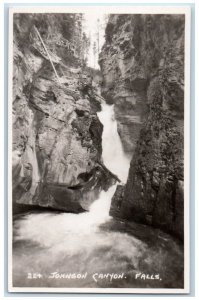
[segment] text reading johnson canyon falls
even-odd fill
[[[47,277],[51,279],[75,279],[73,280],[86,279],[88,275],[88,273],[87,272],[83,273],[64,273],[52,272],[51,274],[47,276],[39,273],[28,273],[27,275],[28,279],[35,279],[39,278],[40,279],[44,277]],[[105,279],[109,281],[120,279],[125,279],[128,277],[123,273],[119,274],[115,273],[94,273],[93,275],[92,273],[92,278],[96,283],[97,281]],[[148,280],[162,280],[159,274],[152,274],[136,273],[135,275],[135,279]]]
[[[184,252],[183,248],[184,226],[184,36],[185,14],[99,14],[97,12],[92,14],[70,13],[13,13],[13,31],[12,132],[13,152],[12,156],[13,214],[12,285],[17,288],[160,288],[184,289]],[[59,280],[62,274],[77,274],[79,280],[73,280],[72,276],[66,280]],[[38,278],[26,276],[34,273],[51,275]]]

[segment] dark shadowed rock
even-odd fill
[[[115,106],[116,117],[118,121],[118,129],[125,151],[133,154],[127,183],[123,191],[118,187],[112,200],[111,215],[152,225],[173,233],[183,239],[184,199],[183,186],[184,164],[184,110],[184,16],[180,15],[126,15],[124,20],[121,15],[111,15],[106,32],[106,41],[100,56],[100,63],[103,75],[103,93],[106,98],[110,97]]]
[[[111,205],[109,214],[114,217],[117,218],[117,217],[121,217],[121,207],[124,196],[124,186],[122,185],[118,185],[115,192],[113,197],[111,201]]]

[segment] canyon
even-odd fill
[[[96,199],[102,189],[106,190],[116,181],[115,177],[104,165],[101,158],[102,150],[102,136],[103,126],[100,122],[97,113],[100,109],[100,97],[97,92],[97,88],[92,82],[93,78],[89,69],[80,65],[80,58],[56,41],[66,41],[67,33],[71,34],[70,39],[74,42],[76,37],[76,44],[80,44],[79,28],[74,26],[77,15],[63,15],[58,24],[56,15],[43,15],[42,21],[37,14],[20,14],[15,16],[13,51],[14,60],[13,79],[13,202],[13,208],[16,213],[25,207],[37,206],[45,207],[72,212],[81,212],[87,210],[92,202]],[[42,43],[48,47],[49,57],[43,47]],[[67,27],[68,21],[71,25]],[[40,37],[36,34],[40,32]]]
[[[183,246],[184,230],[184,110],[184,15],[167,15],[111,14],[108,18],[105,30],[105,41],[99,56],[100,70],[89,67],[85,57],[82,39],[82,14],[23,14],[14,15],[13,40],[12,150],[13,218],[12,273],[13,287],[42,288],[172,288],[184,289],[184,250]]]
[[[117,122],[117,128],[125,154],[131,161],[128,179],[125,185],[119,185],[113,198],[110,213],[114,217],[136,221],[162,228],[183,238],[183,164],[184,72],[184,17],[180,15],[110,15],[105,32],[105,42],[99,57],[102,80],[98,78],[98,86],[88,67],[80,65],[78,57],[68,50],[61,47],[57,40],[66,40],[66,31],[62,28],[67,20],[74,24],[74,16],[62,16],[62,22],[56,28],[59,38],[55,38],[55,30],[52,25],[56,20],[55,15],[46,15],[41,23],[38,16],[19,15],[15,17],[13,49],[14,53],[13,88],[13,206],[15,212],[27,205],[53,208],[71,212],[80,212],[88,209],[92,202],[98,197],[101,190],[106,190],[118,180],[105,166],[102,159],[102,136],[103,126],[97,114],[101,109],[102,98],[99,92],[99,81],[102,81],[101,94],[109,105],[114,104],[114,111]],[[47,56],[37,35],[36,24],[42,33],[51,55],[51,59]],[[80,44],[77,27],[71,34],[70,39]],[[28,38],[30,43],[23,43]],[[109,146],[105,141],[104,147]]]
[[[132,220],[157,227],[167,231],[183,239],[184,197],[184,99],[184,15],[111,15],[106,28],[106,41],[100,54],[99,61],[103,77],[102,88],[102,94],[110,103],[114,103],[114,108],[118,126],[118,131],[126,154],[131,155],[132,159],[127,182],[125,186],[118,186],[111,205],[110,214],[115,217],[128,220]]]

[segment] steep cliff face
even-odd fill
[[[141,32],[138,28],[142,28],[140,23],[142,19],[142,16],[133,17],[126,15],[111,15],[106,28],[106,41],[99,58],[100,67],[103,75],[102,94],[109,103],[114,103],[115,114],[118,125],[118,132],[122,141],[124,149],[126,153],[132,155],[135,148],[136,143],[146,110],[146,95],[147,75],[144,69],[139,66],[138,57],[142,55],[140,46],[142,37],[140,36]]]
[[[112,200],[111,215],[160,227],[183,238],[183,145],[184,95],[184,15],[112,15],[109,20],[106,31],[106,42],[101,55],[100,63],[104,77],[103,88],[105,97],[115,104],[116,115],[119,123],[118,130],[121,136],[125,150],[133,154],[127,183],[124,187],[119,186]]]
[[[78,52],[80,41],[78,30],[74,24],[78,15],[61,15],[57,18],[54,14],[47,15],[31,14],[15,14],[14,19],[14,34],[13,93],[13,192],[14,208],[20,204],[38,205],[44,207],[49,207],[74,212],[78,212],[88,208],[90,204],[96,197],[101,189],[107,189],[114,179],[105,167],[104,169],[101,159],[102,148],[101,143],[101,138],[103,127],[98,118],[96,113],[100,108],[100,103],[92,84],[92,78],[88,70],[81,66]],[[42,40],[48,51],[48,55],[42,45]],[[54,70],[50,60],[54,63]],[[41,35],[41,40],[37,32]]]

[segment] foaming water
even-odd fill
[[[110,171],[118,175],[122,182],[125,183],[128,175],[130,160],[125,154],[123,150],[122,144],[117,130],[117,123],[115,118],[114,109],[114,105],[109,105],[104,102],[102,104],[102,110],[98,114],[99,119],[104,126],[102,138],[102,148],[103,150],[102,155],[104,163]]]
[[[45,247],[50,247],[57,244],[61,241],[67,240],[68,248],[72,245],[72,240],[76,241],[78,237],[81,238],[92,234],[98,232],[100,225],[105,222],[110,220],[111,218],[109,215],[110,200],[114,193],[116,186],[114,185],[106,192],[102,191],[99,198],[92,205],[89,212],[79,214],[67,213],[61,213],[57,214],[53,213],[28,214],[21,219],[17,221],[15,228],[16,234],[15,241],[26,240],[31,240]],[[95,239],[95,236],[92,236],[92,239]]]
[[[130,163],[130,159],[126,156],[123,150],[122,144],[117,130],[117,124],[114,113],[114,105],[109,105],[104,102],[101,105],[102,110],[98,114],[99,119],[103,125],[102,142],[102,155],[103,161],[106,167],[113,173],[125,184],[127,177]],[[109,191],[101,191],[98,199],[91,205],[89,214],[88,215],[88,220],[93,221],[92,225],[98,225],[110,219],[109,212],[110,207],[112,198],[116,189],[117,184],[114,185],[107,190]]]
[[[160,235],[160,232],[140,225],[129,225],[125,223],[113,220],[109,215],[110,203],[117,185],[113,185],[106,191],[101,191],[99,197],[91,206],[89,212],[79,214],[63,213],[43,213],[35,212],[24,215],[15,220],[14,225],[13,266],[13,284],[17,287],[139,287],[183,287],[183,252],[180,246],[168,236]],[[102,110],[98,115],[104,126],[102,138],[103,151],[102,155],[104,164],[125,183],[128,174],[129,159],[125,156],[117,130],[117,124],[114,115],[114,107],[103,103]],[[140,272],[151,273],[160,273],[164,280],[147,282],[135,280],[135,274]],[[55,272],[62,274],[86,274],[84,278],[68,279],[50,278],[50,274]],[[115,280],[104,279],[94,280],[93,275],[97,273],[108,274],[121,274],[121,279]],[[29,274],[39,273],[43,276],[38,279],[27,278]],[[147,241],[150,236],[151,246]]]
[[[49,214],[44,214],[40,215],[34,214],[26,216],[22,221],[18,222],[18,230],[16,240],[31,238],[33,241],[37,241],[41,244],[46,245],[45,237],[48,236],[47,244],[51,238],[53,242],[64,238],[65,234],[71,233],[72,234],[89,234],[96,231],[100,224],[109,220],[110,219],[109,212],[111,200],[117,185],[115,184],[108,189],[108,191],[101,191],[99,197],[91,206],[89,212],[78,214],[61,214],[57,215]],[[124,154],[119,136],[117,130],[117,124],[115,119],[113,106],[108,105],[104,102],[102,105],[102,110],[98,115],[104,126],[102,136],[102,157],[105,165],[122,180],[126,179],[128,173],[129,163]],[[59,228],[60,232],[56,232],[57,223]],[[46,229],[39,233],[41,227]]]
[[[57,214],[53,213],[37,213],[27,215],[16,221],[14,228],[13,273],[13,280],[14,286],[31,287],[120,287],[128,288],[149,287],[161,288],[162,287],[183,287],[183,249],[170,237],[158,231],[136,224],[133,226],[111,219],[100,225],[102,219],[98,222],[94,221],[92,214],[86,213],[77,215],[64,213]],[[160,274],[162,281],[141,281],[135,279],[136,274],[141,272],[148,274]],[[86,278],[75,279],[57,279],[51,277],[54,272],[61,274],[86,274]],[[120,274],[123,279],[111,281],[101,278],[96,282],[92,276],[96,274]],[[35,274],[42,274],[42,278],[38,279],[28,279],[28,273]]]
[[[111,201],[112,198],[116,189],[116,185],[110,187],[107,192],[103,191],[101,191],[99,198],[95,201],[93,203],[90,208],[90,210],[88,214],[88,217],[92,219],[96,224],[97,226],[102,223],[110,219],[109,212]]]
[[[126,156],[123,150],[122,144],[117,130],[117,124],[114,113],[114,105],[109,105],[104,102],[101,105],[101,110],[98,114],[99,119],[103,125],[102,142],[102,155],[103,161],[106,167],[113,173],[118,176],[121,181],[125,184],[127,177],[130,163],[130,159]],[[109,215],[111,200],[113,196],[116,189],[117,184],[110,187],[107,192],[102,190],[100,194],[98,199],[91,205],[89,213],[85,217],[87,220],[88,226],[92,226],[92,228],[96,228],[102,223],[112,218]]]

